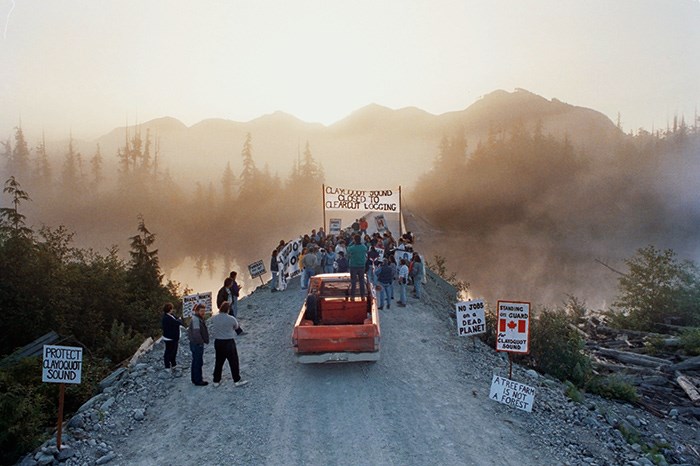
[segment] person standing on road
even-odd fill
[[[278,284],[279,276],[279,264],[277,258],[278,251],[276,249],[272,251],[270,266],[272,276],[271,285],[271,292],[276,292]]]
[[[176,355],[177,355],[180,333],[180,327],[185,327],[184,323],[179,319],[173,315],[174,308],[173,304],[168,302],[163,306],[163,316],[161,321],[163,334],[162,339],[165,345],[164,358],[165,370],[173,375],[180,376],[181,374],[177,368]]]
[[[227,313],[232,315],[233,309],[233,304],[235,301],[235,297],[233,291],[233,287],[237,285],[232,277],[227,277],[224,282],[223,287],[218,291],[217,296],[217,307],[220,312],[224,304],[228,302]],[[236,332],[240,335],[244,333],[240,325]],[[236,272],[231,272],[232,276]]]
[[[190,349],[192,354],[191,375],[191,380],[194,385],[199,386],[204,386],[209,385],[207,381],[203,380],[202,370],[203,366],[203,361],[204,345],[209,343],[209,336],[208,331],[204,317],[205,315],[205,306],[199,303],[194,306],[192,320],[188,329],[188,335],[190,342]]]
[[[348,262],[343,251],[338,251],[336,260],[334,264],[334,268],[336,273],[346,273],[349,271],[349,267]]]
[[[249,383],[241,378],[239,360],[234,335],[236,330],[240,328],[237,319],[228,313],[230,306],[228,302],[224,302],[219,313],[210,319],[211,327],[211,335],[214,340],[215,356],[215,362],[213,374],[213,383],[214,387],[218,387],[221,382],[223,365],[225,361],[228,361],[234,384],[237,387]]]
[[[424,269],[423,268],[423,264],[419,254],[414,252],[412,261],[411,274],[412,279],[413,277],[414,291],[414,297],[420,300],[421,298],[421,288]]]
[[[400,288],[400,299],[398,303],[399,307],[405,307],[407,303],[407,288],[408,276],[409,272],[407,262],[403,257],[400,261],[400,265],[398,269],[398,281]]]
[[[379,305],[378,309],[382,310],[384,308],[384,304],[386,301],[386,308],[390,310],[390,287],[392,287],[393,277],[393,271],[389,263],[388,258],[384,258],[381,265],[377,271],[377,280],[381,287]]]
[[[317,257],[314,251],[310,245],[306,254],[305,253],[302,260],[303,272],[301,289],[307,289],[309,285],[310,278],[315,274],[315,270],[317,262]]]
[[[237,313],[238,309],[238,300],[240,292],[240,287],[236,280],[237,276],[237,271],[231,271],[229,276],[232,280],[231,290],[232,298],[230,314],[237,318],[238,317]]]
[[[364,275],[368,249],[365,245],[361,243],[361,238],[359,234],[353,236],[353,244],[347,247],[347,252],[351,281],[351,288],[350,295],[351,299],[354,299],[357,281],[359,280],[359,287],[361,300],[365,295],[365,280]]]

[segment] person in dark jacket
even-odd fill
[[[223,287],[217,292],[217,307],[221,313],[224,302],[229,304],[226,312],[235,317],[233,306],[237,301],[237,291],[234,295],[234,286],[238,291],[239,289],[233,277],[235,276],[236,272],[231,272],[230,276],[225,279]],[[245,334],[240,326],[235,330],[238,335]]]
[[[393,285],[393,271],[387,258],[384,258],[382,264],[377,271],[377,280],[381,288],[379,303],[378,309],[382,310],[386,301],[386,308],[390,310],[390,289]]]
[[[335,263],[336,267],[336,272],[339,273],[347,273],[349,270],[348,262],[343,251],[338,251],[337,256]]]
[[[191,375],[191,380],[194,385],[199,386],[204,386],[209,385],[207,381],[203,380],[202,370],[203,366],[203,361],[204,345],[209,343],[209,336],[208,331],[204,317],[205,315],[205,306],[202,304],[196,304],[193,310],[194,314],[188,330],[188,335],[190,342],[190,349],[192,354]]]
[[[277,257],[278,252],[276,249],[272,251],[270,265],[270,270],[272,275],[271,286],[271,292],[276,292],[278,284],[279,278],[279,265]]]
[[[173,375],[179,375],[179,372],[176,368],[177,364],[176,359],[180,334],[180,328],[185,326],[183,322],[173,315],[174,307],[172,303],[166,303],[163,308],[163,315],[161,323],[162,327],[163,335],[162,339],[165,344],[164,359],[164,365],[166,370]]]

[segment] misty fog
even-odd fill
[[[515,299],[555,306],[574,294],[596,309],[611,304],[618,276],[598,261],[624,271],[624,260],[646,245],[674,249],[682,259],[700,259],[697,227],[700,223],[697,183],[700,173],[700,134],[695,126],[678,125],[663,132],[626,135],[601,115],[520,93],[533,114],[528,120],[510,121],[503,115],[497,123],[485,117],[496,113],[482,101],[470,118],[432,121],[430,131],[416,132],[404,113],[378,131],[356,123],[358,134],[336,128],[324,136],[323,148],[331,146],[334,134],[345,151],[357,139],[359,147],[387,148],[384,158],[317,150],[313,138],[299,145],[300,136],[290,136],[299,151],[278,153],[279,163],[259,163],[256,134],[247,132],[241,146],[229,149],[227,158],[215,162],[194,153],[185,163],[202,169],[183,174],[171,172],[165,134],[157,137],[136,127],[122,131],[122,143],[108,151],[97,144],[88,152],[69,139],[59,151],[42,141],[27,141],[21,127],[2,142],[3,179],[13,174],[33,200],[21,206],[30,226],[65,225],[75,232],[75,245],[104,251],[116,244],[125,258],[128,254],[129,237],[135,234],[139,213],[155,237],[163,273],[196,292],[216,290],[230,270],[238,270],[248,293],[261,282],[248,279],[247,265],[261,258],[269,269],[269,254],[281,239],[287,241],[323,225],[322,183],[356,189],[391,189],[403,185],[403,211],[407,227],[418,235],[418,249],[431,262],[435,254],[446,258],[448,269],[472,285],[471,292],[488,300]],[[420,141],[409,164],[401,154],[416,138]]]

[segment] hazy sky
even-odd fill
[[[395,0],[387,1],[343,0],[155,1],[133,0],[0,0],[0,138],[8,138],[21,118],[23,127],[31,136],[45,130],[49,137],[94,138],[118,126],[170,115],[190,125],[208,117],[247,121],[279,109],[307,121],[331,124],[370,102],[396,109],[413,105],[435,114],[463,109],[492,90],[523,88],[543,96],[599,110],[615,121],[620,111],[624,129],[663,127],[676,114],[684,114],[690,123],[700,103],[700,0]]]

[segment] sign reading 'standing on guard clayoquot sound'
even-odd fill
[[[496,350],[501,351],[517,353],[529,353],[529,339],[530,303],[526,302],[499,301],[497,305],[498,321]]]

